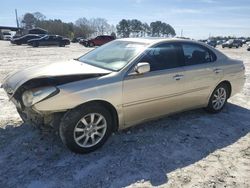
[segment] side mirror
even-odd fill
[[[135,67],[134,70],[137,74],[142,74],[146,73],[150,71],[150,64],[146,62],[142,62],[138,63]]]

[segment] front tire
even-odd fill
[[[106,141],[109,137],[112,132],[112,120],[110,112],[102,106],[97,104],[93,104],[89,105],[84,105],[72,110],[66,113],[62,119],[59,129],[59,133],[62,141],[70,150],[76,153],[88,153],[93,151],[101,147]]]
[[[217,86],[210,97],[208,106],[207,106],[205,110],[211,113],[217,113],[221,111],[223,109],[227,102],[227,100],[229,97],[229,90],[226,84],[221,84]]]

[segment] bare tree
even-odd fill
[[[85,18],[80,18],[75,22],[74,33],[74,37],[89,37],[93,34],[95,30],[92,28],[90,23],[89,20],[88,20]]]
[[[31,13],[26,13],[23,17],[21,22],[24,28],[28,29],[32,29],[35,25],[37,20],[33,14]]]
[[[106,19],[100,18],[93,18],[89,20],[90,25],[93,30],[95,31],[96,35],[101,35],[106,34],[110,31],[110,27],[111,27],[108,23]]]

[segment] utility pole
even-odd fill
[[[181,29],[181,39],[183,36],[183,29]]]
[[[17,13],[17,9],[15,9],[15,14],[16,18],[17,28],[19,28],[19,25]]]

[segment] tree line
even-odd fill
[[[94,36],[106,34],[109,35],[117,35],[122,38],[127,37],[144,37],[148,36],[157,37],[168,37],[176,35],[174,28],[170,25],[164,22],[159,21],[151,22],[150,24],[146,23],[142,23],[140,20],[134,19],[130,20],[122,19],[116,26],[109,24],[107,20],[103,18],[94,18],[88,19],[83,17],[76,20],[75,23],[69,22],[71,23],[66,23],[59,19],[46,19],[46,16],[39,12],[33,13],[26,13],[21,19],[21,26],[26,29],[30,29],[32,28],[39,27],[46,30],[51,34],[56,34],[64,36],[71,38],[76,37],[84,37],[86,38]]]
[[[159,21],[151,22],[150,24],[146,23],[142,23],[142,22],[136,19],[129,20],[123,19],[118,23],[117,27],[116,25],[117,30],[117,34],[122,37],[144,37],[148,36],[155,37],[172,37],[176,35],[174,28],[170,25],[164,22]]]
[[[72,22],[66,23],[59,19],[46,19],[46,16],[39,12],[34,12],[36,13],[26,13],[21,19],[21,26],[26,29],[31,29],[37,27],[47,30],[49,34],[55,34],[65,36],[70,38],[77,37],[84,37],[86,38],[95,35],[110,34],[115,32],[115,26],[108,24],[107,20],[102,18],[91,18],[93,19],[80,18],[73,23]]]

